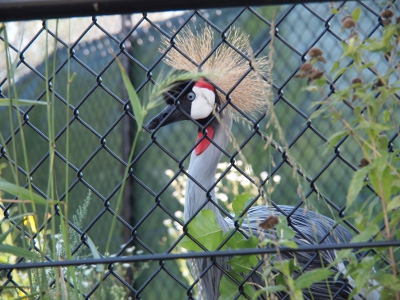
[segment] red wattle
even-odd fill
[[[203,138],[200,143],[196,146],[195,151],[196,155],[199,155],[207,149],[211,142],[207,138]],[[207,130],[206,135],[207,136],[211,139],[213,139],[214,135],[214,129],[210,126],[209,126],[205,129]],[[197,141],[198,141],[203,137],[203,133],[202,132],[198,132],[198,136]]]

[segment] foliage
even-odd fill
[[[1,262],[13,264],[20,258],[28,262],[46,262],[50,256],[53,261],[61,260],[82,259],[88,257],[100,258],[97,247],[87,235],[86,243],[90,246],[81,245],[81,235],[69,226],[68,206],[69,202],[67,191],[64,201],[55,200],[58,196],[56,189],[54,157],[55,157],[55,108],[54,93],[51,93],[47,84],[45,100],[19,100],[14,76],[18,58],[12,61],[9,49],[6,26],[2,24],[1,29],[4,33],[6,47],[5,60],[7,62],[8,94],[13,96],[8,99],[0,99],[0,106],[9,106],[9,122],[13,136],[11,141],[13,150],[7,155],[16,163],[22,152],[22,164],[25,170],[30,170],[29,166],[27,142],[24,133],[23,121],[20,113],[15,114],[17,119],[16,124],[20,133],[22,147],[15,149],[16,134],[13,109],[19,112],[21,106],[41,105],[46,107],[46,113],[43,119],[47,121],[47,130],[49,158],[50,162],[46,181],[47,187],[46,194],[50,198],[44,198],[33,190],[29,173],[27,175],[27,186],[19,180],[17,164],[1,164],[0,169],[7,167],[11,170],[13,177],[12,183],[0,176],[0,202],[5,208],[11,203],[7,211],[7,217],[1,221],[0,250]],[[18,271],[14,270],[11,274],[2,273],[1,276],[7,275],[16,280],[23,290],[5,287],[6,292],[4,296],[8,299],[19,297],[22,299],[39,296],[44,299],[79,299],[79,292],[90,291],[102,278],[103,269],[101,265],[93,271],[85,266],[45,268],[31,269]],[[76,227],[83,227],[83,222],[89,210],[91,190],[72,218]],[[92,298],[107,299],[113,296],[118,298],[125,296],[125,288],[120,286],[118,280],[110,280],[111,290]],[[55,73],[54,69],[50,70],[49,63],[48,34],[46,34],[45,65],[46,78]],[[68,62],[68,80],[64,83],[67,87],[67,102],[69,103],[69,88],[76,74],[71,75]],[[67,124],[66,158],[65,171],[68,179],[69,128]],[[115,270],[133,268],[132,266],[125,267],[115,264]],[[0,141],[6,152],[6,143],[0,133]],[[66,105],[66,114],[68,119],[70,106]],[[42,225],[39,220],[42,216],[42,210],[45,221]],[[53,55],[53,67],[55,68],[56,55]],[[55,87],[56,75],[51,78]],[[65,186],[68,192],[68,181],[66,178]],[[132,270],[132,274],[139,274],[138,270]],[[39,211],[37,207],[39,205],[44,209]],[[55,225],[60,224],[58,232]],[[99,291],[105,290],[100,285]],[[14,215],[18,211],[22,215]],[[27,232],[29,238],[24,237]],[[17,229],[16,224],[22,228]]]
[[[400,215],[399,206],[400,178],[399,149],[394,149],[391,142],[399,133],[399,121],[398,114],[400,85],[399,66],[399,38],[400,32],[399,19],[392,7],[384,10],[381,15],[383,25],[379,37],[363,38],[357,27],[361,8],[357,8],[349,15],[345,15],[342,20],[342,29],[350,34],[348,39],[342,42],[343,52],[342,57],[334,63],[331,72],[326,78],[321,75],[324,73],[319,62],[324,61],[324,57],[317,47],[307,52],[312,59],[301,67],[299,75],[308,79],[307,91],[320,92],[325,99],[312,104],[316,109],[310,118],[326,117],[334,123],[339,121],[343,128],[330,136],[327,147],[336,151],[344,139],[353,139],[357,145],[362,156],[358,169],[352,176],[346,199],[346,210],[349,214],[348,219],[353,219],[360,232],[351,242],[363,242],[375,240],[392,241],[400,239],[399,229]],[[355,281],[353,295],[362,291],[367,293],[375,289],[380,290],[382,299],[400,298],[398,271],[400,254],[390,246],[388,249],[375,249],[377,253],[367,257],[360,261],[346,249],[338,253],[341,258],[346,257],[349,263],[344,271],[345,275]],[[376,196],[371,200],[365,201],[361,207],[356,207],[360,200],[360,193],[368,187],[373,190]],[[343,88],[338,88],[333,85],[342,77],[345,72],[357,75]],[[338,108],[344,102],[353,110],[352,120],[347,119]],[[387,71],[380,74],[377,69],[386,59]],[[334,88],[334,92],[329,96],[323,91],[326,84]],[[365,80],[367,70],[376,74],[375,80]],[[382,265],[378,262],[382,256],[388,258],[391,263]],[[369,61],[373,54],[379,54],[379,61]],[[351,60],[346,66],[340,68],[341,60]],[[374,266],[377,272],[371,272]]]

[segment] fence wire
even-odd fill
[[[256,199],[260,197],[257,186],[246,165],[251,165],[271,200],[270,205],[293,205],[293,212],[286,217],[290,226],[295,209],[305,208],[318,212],[344,224],[355,236],[358,228],[344,216],[346,194],[352,174],[357,170],[362,154],[357,153],[354,140],[346,136],[336,145],[334,153],[321,150],[330,135],[342,127],[339,122],[332,124],[327,120],[308,120],[315,108],[310,108],[312,102],[322,100],[312,93],[300,96],[301,83],[295,77],[312,46],[324,50],[326,62],[324,69],[329,71],[342,53],[340,43],[348,38],[348,32],[341,30],[341,14],[331,14],[332,6],[351,13],[356,7],[362,8],[358,27],[365,39],[378,35],[382,26],[381,12],[386,6],[379,1],[344,2],[216,9],[176,12],[170,17],[148,14],[121,17],[118,30],[104,17],[78,19],[79,26],[69,23],[66,28],[73,28],[73,33],[63,33],[62,21],[57,28],[54,21],[31,21],[26,35],[18,42],[8,44],[2,32],[0,41],[15,60],[14,92],[5,62],[0,69],[0,97],[5,98],[14,97],[54,102],[55,126],[49,129],[46,106],[13,107],[12,112],[0,106],[0,163],[9,166],[1,170],[3,178],[21,183],[30,181],[34,191],[44,197],[68,201],[68,221],[71,238],[72,265],[82,265],[91,256],[90,241],[96,246],[100,257],[105,259],[109,269],[99,273],[89,265],[79,266],[84,289],[80,293],[84,299],[107,299],[128,296],[137,299],[192,299],[197,292],[198,278],[191,278],[185,266],[188,255],[167,259],[165,255],[181,252],[178,243],[185,234],[186,225],[182,215],[188,157],[195,144],[195,124],[178,124],[152,132],[145,127],[139,137],[133,160],[128,161],[136,124],[115,57],[123,63],[141,99],[145,99],[149,89],[160,80],[168,68],[162,60],[166,53],[159,51],[163,37],[171,41],[183,28],[211,26],[222,43],[226,40],[224,33],[237,26],[247,33],[256,58],[269,54],[271,25],[275,16],[273,84],[273,106],[287,142],[287,150],[274,143],[265,150],[266,128],[269,118],[265,114],[256,119],[246,116],[251,125],[236,122],[232,130],[241,152],[230,144],[218,169],[223,178],[215,183],[221,210],[230,212],[230,202],[236,193],[251,192]],[[58,229],[60,215],[59,204],[50,212],[28,205],[28,212],[36,212],[39,222],[28,226],[12,219],[20,213],[16,204],[0,201],[5,220],[9,220],[15,228],[16,244],[26,245],[20,240],[25,237],[39,245],[47,234],[52,236],[48,252],[26,246],[29,250],[42,253],[46,262],[57,264],[52,257],[50,248],[64,245],[60,232],[48,232],[53,221]],[[22,256],[8,261],[2,269],[0,294],[6,295],[12,287],[21,296],[29,294],[23,272],[17,267],[34,268],[45,267],[45,263],[31,262]],[[54,192],[49,195],[48,181],[51,156],[49,149],[49,130],[53,130],[55,137],[54,175],[55,183]],[[327,86],[328,96],[351,81],[353,75],[345,73]],[[365,187],[356,202],[373,201],[374,192]],[[344,101],[340,109],[346,119],[351,120],[352,102]],[[398,132],[393,132],[389,139],[389,151],[399,149]],[[123,207],[119,215],[115,213],[118,198],[124,183]],[[111,240],[111,247],[107,247],[110,228],[115,214],[118,222]],[[368,70],[362,75],[367,83],[376,80],[376,74]],[[376,69],[383,72],[387,63],[380,57]],[[325,249],[324,241],[319,241],[313,258],[318,260],[318,249]],[[300,185],[306,201],[296,196]],[[57,250],[58,257],[64,259],[65,251]],[[17,168],[17,178],[13,178],[11,167]],[[145,121],[158,112],[151,110]],[[134,260],[120,259],[134,254]],[[128,176],[123,179],[124,171],[128,167]],[[54,278],[47,283],[54,288]],[[1,199],[11,198],[5,192]],[[301,176],[293,176],[293,168]],[[240,288],[237,297],[243,296]],[[288,148],[292,159],[287,157]],[[292,224],[293,231],[299,230]]]

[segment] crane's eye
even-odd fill
[[[193,92],[189,92],[187,95],[187,99],[190,101],[192,101],[196,98],[196,94]]]

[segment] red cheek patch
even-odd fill
[[[207,149],[211,142],[205,136],[197,146],[196,145],[195,151],[196,155],[199,155]],[[211,139],[213,139],[214,135],[214,129],[210,126],[209,126],[205,129],[207,130],[206,135],[207,136]],[[198,141],[203,137],[203,133],[202,132],[198,132],[198,136],[197,141]]]

